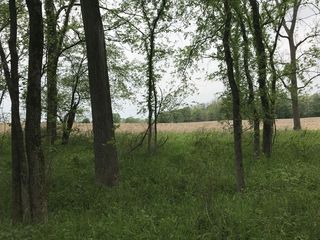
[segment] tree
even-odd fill
[[[63,49],[63,43],[68,27],[71,10],[76,0],[70,0],[67,6],[63,6],[57,11],[53,0],[45,0],[46,23],[47,29],[46,33],[47,51],[47,134],[51,144],[53,144],[56,138],[57,132],[57,106],[58,102],[57,77],[58,61]],[[58,22],[60,17],[60,13],[66,8],[66,12],[65,16],[61,30],[58,30]]]
[[[271,157],[272,145],[273,125],[273,121],[268,93],[267,84],[267,59],[264,42],[263,41],[263,33],[262,26],[260,20],[260,15],[259,8],[257,0],[249,0],[252,11],[253,33],[255,41],[255,44],[258,68],[258,75],[259,91],[261,103],[263,111],[263,141],[262,148],[263,152],[267,157]]]
[[[26,106],[26,118],[25,131],[26,151],[28,163],[29,175],[29,186],[31,217],[33,222],[44,222],[47,218],[47,194],[46,171],[46,166],[41,144],[41,81],[42,65],[44,41],[42,10],[42,4],[40,0],[26,0],[29,14],[29,51],[28,74],[28,80]]]
[[[174,52],[174,48],[169,44],[172,43],[168,40],[168,36],[175,28],[173,18],[176,14],[176,1],[167,0],[155,1],[144,1],[131,0],[122,2],[119,8],[113,9],[106,9],[115,16],[117,21],[123,23],[121,28],[117,29],[116,33],[119,38],[130,47],[135,54],[144,59],[141,63],[142,74],[141,74],[139,87],[141,86],[145,87],[143,94],[144,99],[141,101],[141,112],[148,114],[148,125],[146,132],[143,136],[142,143],[146,138],[147,142],[148,153],[152,153],[156,152],[158,139],[157,129],[157,125],[161,112],[172,107],[188,90],[185,84],[178,81],[175,82],[169,79],[164,79],[163,75],[165,74],[164,68],[168,68],[168,64]],[[161,79],[170,82],[171,87],[167,92],[159,88]]]
[[[306,76],[302,76],[307,73],[308,68],[312,68],[314,64],[311,59],[319,58],[319,51],[318,46],[311,47],[308,52],[306,49],[299,57],[299,51],[303,44],[307,42],[312,43],[311,40],[315,40],[320,34],[317,26],[316,25],[312,32],[308,32],[301,40],[297,40],[298,38],[296,31],[299,20],[299,12],[303,5],[310,4],[312,5],[312,2],[300,0],[284,1],[280,2],[277,0],[277,5],[280,6],[286,4],[292,6],[291,11],[292,11],[291,18],[287,21],[283,21],[282,24],[285,31],[286,35],[279,35],[288,40],[289,49],[290,55],[290,63],[286,65],[285,73],[288,77],[291,83],[287,84],[283,81],[285,87],[289,90],[291,98],[293,118],[293,130],[300,130],[301,128],[300,114],[299,99],[299,91],[307,86],[314,79],[320,75],[318,71],[313,76],[306,80],[304,86],[298,87],[299,73],[302,79]],[[318,15],[320,9],[316,7],[317,8],[312,10]],[[299,63],[299,59],[303,59],[304,63]],[[288,22],[290,22],[290,27],[288,23]]]
[[[144,19],[146,22],[148,27],[148,31],[147,38],[145,42],[145,48],[147,55],[147,62],[148,66],[147,70],[148,82],[147,84],[148,88],[148,101],[147,99],[148,107],[148,149],[149,153],[155,151],[157,143],[157,133],[158,111],[158,104],[156,82],[154,70],[155,46],[156,36],[156,32],[158,29],[158,24],[162,17],[167,4],[167,0],[162,0],[156,10],[157,13],[151,20],[146,9],[147,1],[142,1],[141,5]],[[152,100],[153,99],[154,104],[152,107]],[[152,131],[154,135],[152,140]],[[154,126],[153,131],[152,129],[152,125]],[[153,114],[154,116],[154,123],[153,120]]]
[[[232,95],[233,120],[234,138],[234,149],[235,157],[236,175],[237,189],[240,193],[245,187],[244,174],[243,166],[242,145],[242,123],[241,112],[240,105],[241,107],[240,98],[240,92],[239,87],[234,75],[234,65],[231,51],[230,46],[230,40],[231,34],[230,34],[232,26],[232,13],[230,4],[230,0],[224,0],[225,22],[224,27],[223,44],[224,50],[225,60],[227,67],[227,75]]]
[[[251,113],[249,117],[252,119],[253,125],[253,132],[254,130],[253,139],[253,150],[255,158],[259,158],[260,154],[260,118],[258,110],[256,105],[255,98],[254,81],[250,69],[250,58],[251,54],[250,47],[250,42],[248,36],[243,12],[247,9],[245,3],[244,6],[240,5],[240,6],[236,8],[237,15],[237,19],[239,23],[242,37],[243,44],[242,48],[243,62],[243,66],[248,87],[248,98],[247,102]]]
[[[103,27],[99,7],[99,0],[81,0],[81,8],[84,26],[87,52],[89,75],[89,79],[93,124],[94,142],[95,162],[95,167],[96,179],[99,184],[110,186],[117,184],[118,178],[118,164],[117,153],[115,143],[115,136],[113,124],[111,100],[105,43]]]
[[[71,68],[66,77],[63,79],[64,85],[71,89],[71,93],[65,89],[63,94],[59,96],[64,95],[62,98],[64,103],[61,105],[65,106],[60,110],[64,109],[64,116],[59,117],[61,121],[62,125],[62,144],[68,144],[70,136],[75,119],[79,106],[82,101],[86,99],[85,95],[87,95],[87,83],[86,79],[87,75],[86,76],[87,69],[83,67],[86,57],[82,56],[81,58],[75,57],[77,56],[72,56],[69,60],[71,64]],[[67,59],[64,60],[67,61]]]
[[[20,116],[19,80],[19,74],[18,63],[19,59],[17,51],[17,9],[15,0],[9,0],[10,26],[10,34],[9,45],[11,69],[8,66],[4,49],[0,41],[0,53],[2,65],[11,100],[11,136],[12,142],[11,146],[12,166],[12,218],[14,223],[28,221],[30,217],[30,207],[28,186],[28,172],[27,161],[24,142],[24,136],[21,123]]]

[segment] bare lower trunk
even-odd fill
[[[265,119],[263,122],[263,152],[267,158],[271,157],[272,148],[272,144],[273,128],[273,120]]]
[[[81,8],[84,26],[86,42],[88,62],[90,91],[92,111],[94,140],[95,166],[96,183],[107,186],[113,186],[117,184],[118,180],[118,161],[115,140],[115,136],[113,122],[111,101],[109,80],[105,44],[104,32],[99,7],[99,0],[81,0]]]
[[[57,137],[57,84],[57,78],[56,74],[57,68],[57,61],[54,59],[50,59],[48,60],[47,81],[47,137],[50,143],[53,145]]]
[[[14,223],[24,222],[28,222],[30,219],[30,200],[28,185],[29,187],[29,180],[28,167],[25,150],[24,142],[24,138],[21,124],[20,119],[20,115],[17,109],[19,109],[16,101],[13,101],[16,103],[12,103],[12,118],[11,135],[12,141],[11,145],[12,151],[12,219]]]
[[[293,116],[294,127],[292,128],[295,130],[301,130],[300,112],[299,105],[299,99],[297,94],[297,90],[295,88],[294,92],[291,93],[292,108]]]
[[[153,148],[153,152],[155,152],[157,151],[158,137],[158,100],[155,81],[154,79],[152,86],[153,85],[154,102],[154,137]]]
[[[255,159],[259,159],[260,157],[260,121],[259,117],[254,117],[253,124],[253,131],[254,129],[253,138],[253,147],[254,155]],[[256,115],[258,115],[257,112]]]
[[[152,132],[153,134],[152,127],[153,126],[152,121],[153,112],[152,105],[152,91],[151,80],[149,77],[148,84],[148,104],[147,102],[148,108],[148,142],[148,153],[151,154],[152,152],[153,147],[152,144]]]
[[[72,109],[69,114],[68,113],[67,118],[65,122],[66,123],[62,123],[66,126],[63,127],[62,142],[63,145],[67,145],[69,142],[69,140],[73,125],[76,113],[76,109]]]

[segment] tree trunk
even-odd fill
[[[81,0],[81,8],[85,32],[88,62],[90,91],[92,111],[94,140],[95,164],[96,179],[99,184],[110,186],[116,185],[118,181],[118,163],[113,122],[111,101],[109,81],[106,54],[104,32],[99,7],[99,0]]]
[[[63,124],[64,124],[62,138],[62,143],[63,145],[67,145],[69,142],[69,140],[73,125],[75,117],[77,111],[77,107],[73,108],[72,108],[68,114],[67,113],[66,119]]]
[[[28,187],[28,170],[25,151],[23,131],[21,126],[19,106],[20,105],[19,92],[18,54],[17,53],[17,12],[15,0],[10,0],[9,3],[10,25],[10,32],[9,47],[11,59],[11,71],[10,71],[6,61],[6,57],[1,42],[0,45],[0,54],[4,72],[11,100],[11,137],[12,171],[12,217],[13,223],[19,223],[25,221],[29,221],[30,215],[30,209]]]
[[[294,125],[293,129],[296,130],[301,130],[300,112],[299,107],[298,87],[297,74],[297,70],[296,51],[296,47],[294,43],[294,38],[293,34],[289,36],[290,56],[290,79],[291,83],[290,88],[290,92],[292,104],[293,121]]]
[[[260,22],[260,17],[259,8],[258,4],[256,0],[250,0],[250,4],[252,9],[252,16],[254,32],[255,44],[258,63],[258,77],[260,97],[264,116],[263,123],[263,152],[267,157],[271,157],[272,147],[273,123],[273,117],[272,119],[271,109],[269,101],[267,85],[266,83],[267,79],[267,62],[265,48],[263,41],[263,37],[262,28]]]
[[[157,98],[155,90],[154,68],[154,53],[155,55],[154,48],[154,44],[155,38],[154,33],[154,29],[151,29],[150,38],[150,45],[147,59],[148,63],[147,73],[148,79],[148,109],[149,113],[148,120],[148,129],[149,127],[148,136],[148,151],[150,155],[154,151],[156,147],[157,131],[156,115],[157,107]],[[152,98],[154,101],[154,109],[152,106]],[[152,117],[154,114],[154,124],[152,121]],[[148,51],[148,47],[146,50]],[[154,136],[151,135],[154,134]]]
[[[29,166],[29,190],[30,194],[31,216],[33,222],[42,222],[47,220],[47,195],[46,172],[46,167],[41,145],[41,76],[43,53],[43,45],[44,47],[43,36],[42,4],[40,0],[26,0],[29,13],[29,55],[28,80],[26,106],[26,118],[25,133],[27,158]]]
[[[230,35],[232,15],[230,7],[230,0],[224,0],[224,8],[226,16],[225,23],[225,27],[223,39],[224,52],[225,56],[225,61],[227,65],[227,72],[229,84],[231,89],[233,106],[233,118],[234,140],[234,148],[235,158],[236,176],[237,190],[240,192],[244,190],[245,186],[244,175],[243,163],[242,146],[242,122],[240,106],[240,95],[239,88],[235,79],[234,72],[234,65],[232,56],[230,48]]]
[[[58,36],[56,28],[57,23],[54,2],[53,0],[45,0],[46,24],[46,31],[47,53],[47,136],[50,143],[53,144],[55,143],[57,132],[57,74],[58,58],[57,54],[58,48]]]
[[[51,145],[52,144],[53,145],[57,137],[57,93],[58,95],[57,88],[57,74],[56,76],[58,62],[50,57],[49,56],[50,52],[48,48],[48,58],[47,79],[47,137]]]
[[[148,64],[148,97],[147,101],[148,109],[148,144],[148,153],[151,154],[152,152],[153,147],[152,142],[152,132],[153,134],[152,127],[153,112],[152,103],[152,81],[150,73],[151,66],[150,61],[148,58],[149,63]]]
[[[260,120],[258,111],[256,107],[255,100],[255,94],[253,80],[250,72],[249,55],[250,54],[249,41],[247,35],[246,28],[243,20],[242,13],[239,13],[240,27],[242,35],[243,43],[243,57],[244,69],[247,82],[248,86],[249,93],[248,104],[250,108],[252,114],[253,128],[254,133],[253,134],[253,151],[255,159],[258,159],[260,156]]]

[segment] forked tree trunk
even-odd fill
[[[224,8],[226,16],[225,17],[225,26],[223,38],[223,44],[224,48],[225,60],[227,67],[227,73],[229,84],[231,89],[232,97],[233,118],[234,140],[235,165],[236,169],[236,175],[237,191],[241,192],[245,189],[244,171],[243,166],[242,143],[242,122],[240,104],[240,94],[238,85],[235,79],[234,72],[234,65],[230,47],[230,36],[232,15],[231,10],[230,4],[230,0],[224,0]]]
[[[110,186],[117,184],[118,180],[118,161],[115,140],[115,136],[113,122],[109,80],[106,55],[104,32],[99,7],[99,0],[81,0],[81,8],[84,26],[86,42],[89,74],[89,80],[91,100],[93,124],[95,161],[95,167],[96,179],[99,184]]]
[[[258,78],[260,98],[264,116],[263,123],[263,141],[262,148],[263,152],[267,157],[271,157],[272,147],[273,124],[273,120],[268,94],[267,83],[267,58],[263,41],[263,35],[260,20],[259,6],[256,0],[250,0],[250,4],[252,9],[252,15],[254,34],[255,43],[257,59],[258,63]]]
[[[42,222],[47,220],[47,194],[46,171],[46,166],[41,145],[41,76],[43,53],[43,48],[44,44],[42,10],[42,4],[40,0],[26,0],[29,14],[29,55],[28,80],[26,106],[26,123],[25,128],[26,150],[29,169],[29,187],[31,211],[31,217],[33,222]]]

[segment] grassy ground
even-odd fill
[[[0,239],[165,239],[310,239],[320,239],[320,132],[299,132],[284,131],[278,133],[275,144],[273,158],[269,160],[263,159],[256,161],[251,158],[250,136],[246,134],[244,143],[245,167],[247,190],[242,194],[235,193],[232,136],[225,133],[207,132],[183,134],[170,134],[167,142],[155,156],[148,156],[141,150],[131,154],[126,153],[135,135],[118,135],[121,170],[121,181],[118,187],[108,189],[97,187],[94,183],[92,141],[86,137],[74,137],[68,147],[58,145],[54,148],[46,148],[46,155],[51,167],[49,205],[49,222],[45,225],[12,227],[10,223],[10,144],[5,137],[1,146],[0,175]]]

